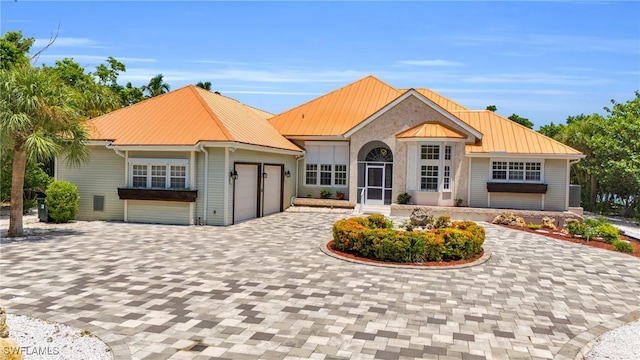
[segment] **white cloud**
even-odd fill
[[[47,60],[60,60],[64,58],[71,58],[75,61],[81,63],[92,62],[90,63],[102,62],[106,61],[107,58],[113,55],[89,55],[67,54],[50,54],[45,53],[39,56],[40,61]],[[148,58],[122,57],[112,56],[117,60],[125,64],[126,65],[130,63],[156,63],[158,59]]]
[[[462,66],[462,63],[453,61],[438,59],[431,60],[402,60],[396,63],[404,65],[425,66],[429,67],[446,66]]]
[[[97,42],[88,38],[70,37],[57,37],[51,47],[59,47],[86,48],[100,48]],[[47,45],[52,39],[40,38],[35,39],[34,47],[43,47]]]
[[[459,81],[469,83],[492,84],[504,83],[534,84],[572,85],[599,85],[612,83],[614,80],[606,79],[588,78],[573,76],[560,75],[541,73],[513,73],[509,74],[494,74],[463,77]]]

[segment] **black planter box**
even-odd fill
[[[197,190],[188,190],[166,189],[151,189],[129,188],[118,188],[118,194],[120,199],[125,200],[151,200],[164,201],[187,202],[195,202],[197,195]]]
[[[521,183],[513,183],[491,182],[487,182],[487,188],[488,192],[495,192],[518,193],[532,193],[543,194],[547,192],[547,184]]]

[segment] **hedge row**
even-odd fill
[[[473,257],[481,252],[485,236],[484,228],[470,221],[452,222],[450,227],[428,231],[410,231],[394,230],[390,222],[381,215],[372,215],[365,218],[356,217],[337,221],[333,227],[334,248],[343,251],[367,258],[385,261],[402,262],[444,261],[466,259]]]

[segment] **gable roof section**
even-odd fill
[[[354,127],[345,133],[344,132],[344,137],[349,138],[355,133],[375,120],[380,116],[406,99],[412,96],[421,101],[442,115],[458,125],[478,140],[482,139],[483,134],[468,124],[462,121],[450,112],[441,107],[418,92],[414,89],[409,89],[403,94],[367,118],[360,122]]]
[[[288,150],[301,151],[298,147],[283,137],[266,121],[270,114],[243,104],[233,99],[190,85],[176,90],[109,113],[89,121],[90,140],[111,140],[113,145],[137,145],[160,146],[195,145],[200,142],[234,142]]]
[[[532,155],[558,155],[578,158],[583,156],[580,152],[568,146],[513,121],[487,110],[478,110],[476,111],[455,111],[452,113],[466,123],[482,132],[485,136],[481,142],[474,144],[466,144],[466,150],[467,154],[480,154],[497,153]]]
[[[367,118],[401,95],[400,91],[372,76],[368,76],[360,80],[280,114],[270,119],[270,123],[284,136],[333,136],[343,134],[360,123]]]
[[[434,122],[426,122],[402,132],[396,135],[396,138],[402,139],[429,138],[437,138],[460,139],[466,139],[467,136],[442,124]]]
[[[444,109],[448,111],[456,111],[469,110],[469,109],[456,102],[437,93],[429,89],[425,88],[415,88],[414,90]],[[411,89],[402,89],[399,91],[405,92]]]

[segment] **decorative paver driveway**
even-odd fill
[[[62,314],[105,329],[128,345],[133,358],[152,359],[271,359],[294,358],[331,359],[396,359],[401,358],[452,359],[553,358],[573,338],[587,330],[638,309],[640,302],[640,259],[625,255],[488,225],[485,249],[493,253],[492,260],[480,266],[453,270],[423,270],[382,268],[341,261],[323,254],[318,245],[330,239],[332,222],[345,215],[312,213],[283,213],[225,228],[125,224],[119,223],[77,223],[37,241],[2,242],[1,248],[1,302],[11,312],[55,315]]]

